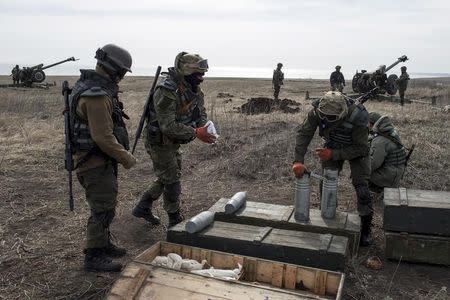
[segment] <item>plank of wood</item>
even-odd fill
[[[247,201],[246,206],[241,208],[236,214],[229,215],[224,213],[224,207],[228,199],[222,198],[213,205],[209,210],[215,212],[215,220],[219,221],[260,226],[267,226],[275,228],[282,229],[322,233],[327,233],[344,236],[349,239],[349,254],[356,256],[359,248],[360,228],[360,219],[358,215],[344,212],[337,212],[334,219],[326,219],[322,218],[320,210],[310,209],[310,222],[300,222],[295,220],[293,206],[276,205],[264,203]]]
[[[298,268],[294,266],[290,265],[286,265],[285,270],[285,280],[284,287],[288,289],[293,289],[293,291],[296,287],[297,270]]]
[[[412,234],[392,232],[385,232],[386,242],[385,252],[387,258],[405,261],[425,263],[445,265],[450,266],[450,237]]]
[[[384,203],[383,226],[386,231],[404,232],[431,235],[450,236],[450,192],[423,191],[417,190],[386,188],[384,196]]]
[[[273,263],[272,265],[272,269],[271,278],[272,276],[271,284],[276,287],[283,287],[284,275],[284,264]]]
[[[211,226],[195,234],[188,234],[184,228],[184,223],[181,223],[169,229],[167,235],[167,241],[182,244],[243,255],[254,256],[267,259],[319,268],[324,268],[330,270],[344,270],[347,253],[347,246],[348,240],[346,237],[330,235],[326,236],[316,233],[277,229],[272,229],[259,243],[261,233],[268,231],[262,227],[240,224],[228,223],[215,221]]]

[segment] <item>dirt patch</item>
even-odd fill
[[[252,115],[256,114],[269,113],[276,111],[280,111],[286,113],[296,113],[300,111],[299,107],[301,104],[295,101],[288,99],[277,100],[269,98],[261,97],[251,98],[239,108],[239,111],[244,114]]]
[[[217,95],[217,98],[231,98],[235,96],[229,93],[221,92],[220,91]]]

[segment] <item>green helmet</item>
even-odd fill
[[[334,122],[344,118],[347,114],[348,111],[347,102],[344,96],[340,92],[334,91],[329,91],[320,99],[319,104],[317,108],[318,115],[320,119],[324,119],[330,122]]]
[[[128,51],[116,45],[112,44],[108,44],[103,47],[98,49],[96,52],[95,58],[97,59],[97,63],[106,69],[107,71],[120,74],[125,75],[126,72],[131,72],[132,58]]]
[[[381,114],[380,114],[376,112],[372,112],[370,113],[369,114],[369,121],[371,124],[375,124],[381,117]]]
[[[174,66],[177,72],[184,76],[187,76],[197,72],[204,73],[208,71],[208,64],[207,59],[203,59],[200,55],[196,54],[192,54],[185,52],[180,52],[175,59]]]

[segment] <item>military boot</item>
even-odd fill
[[[84,267],[85,271],[94,272],[120,272],[122,268],[122,264],[112,261],[104,252],[103,248],[89,248],[84,250],[85,256],[84,263]]]
[[[144,219],[152,225],[156,226],[160,224],[161,223],[160,218],[153,214],[151,208],[147,208],[143,207],[138,204],[133,210],[132,213],[132,215],[138,218],[142,218]]]
[[[365,247],[369,246],[373,244],[373,240],[371,234],[372,221],[373,215],[371,214],[369,215],[359,217],[361,218],[361,228],[360,245],[361,247]]]
[[[112,242],[111,238],[111,234],[109,234],[109,237],[108,244],[106,247],[102,248],[104,253],[105,254],[110,257],[121,257],[125,256],[127,252],[125,248],[119,247]]]
[[[168,227],[170,228],[171,227],[176,225],[184,220],[183,216],[181,214],[179,209],[178,211],[177,211],[173,213],[168,213],[169,221]]]

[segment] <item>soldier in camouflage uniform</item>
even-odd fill
[[[406,150],[402,143],[398,134],[390,120],[387,116],[382,116],[374,111],[369,114],[369,127],[372,132],[372,136],[370,140],[370,152],[371,168],[370,185],[373,190],[380,193],[384,187],[389,187],[393,188],[398,187],[401,179],[405,170],[406,156]]]
[[[331,89],[333,91],[339,90],[337,91],[342,92],[345,85],[345,82],[344,75],[340,72],[341,66],[339,66],[339,65],[335,67],[335,71],[331,73],[330,77],[330,81]]]
[[[368,186],[368,180],[370,176],[368,133],[368,113],[362,104],[357,105],[348,102],[340,92],[329,91],[322,98],[312,103],[313,108],[308,114],[302,125],[298,127],[297,132],[293,170],[296,177],[302,177],[305,171],[304,158],[308,147],[318,127],[319,134],[325,141],[324,148],[316,149],[316,155],[322,160],[322,167],[341,170],[345,159],[350,163],[352,182],[356,191],[358,203],[357,207],[361,220],[361,235],[360,246],[366,246],[371,244],[371,226],[373,215],[372,200]]]
[[[19,65],[17,65],[12,69],[11,73],[13,81],[13,85],[19,84],[19,77],[20,69]]]
[[[163,206],[169,217],[169,227],[176,225],[183,220],[180,210],[181,176],[181,160],[180,145],[188,143],[197,138],[206,143],[211,143],[215,142],[215,137],[207,132],[207,116],[204,104],[204,95],[200,87],[204,74],[208,69],[207,60],[196,54],[181,52],[175,59],[174,67],[169,68],[167,77],[157,85],[150,108],[150,112],[145,129],[145,147],[151,158],[157,179],[143,195],[132,212],[135,217],[143,218],[153,225],[160,225],[160,219],[152,213],[152,203],[162,195],[164,202]]]
[[[75,163],[78,180],[85,190],[86,198],[91,214],[88,220],[84,266],[86,271],[120,271],[122,266],[112,261],[110,257],[120,257],[126,255],[126,250],[118,247],[112,243],[109,227],[115,215],[115,209],[117,202],[118,185],[117,180],[117,167],[120,162],[127,170],[136,164],[136,160],[128,150],[129,146],[128,135],[123,118],[127,116],[123,112],[123,105],[118,99],[119,83],[127,72],[131,72],[132,59],[128,51],[113,44],[109,44],[96,51],[97,66],[95,70],[81,70],[81,75],[74,87],[70,98],[71,130],[71,139],[73,144]]]
[[[408,82],[410,79],[409,74],[406,72],[407,68],[406,66],[402,66],[401,69],[401,74],[399,78],[398,78],[396,82],[399,90],[399,94],[402,107],[404,104],[404,98],[405,92],[407,88]]]
[[[281,71],[282,65],[283,67],[282,63],[278,63],[277,65],[277,69],[273,71],[273,78],[272,83],[274,91],[274,99],[277,100],[278,100],[279,93],[282,85],[283,85],[284,75],[285,74]]]

